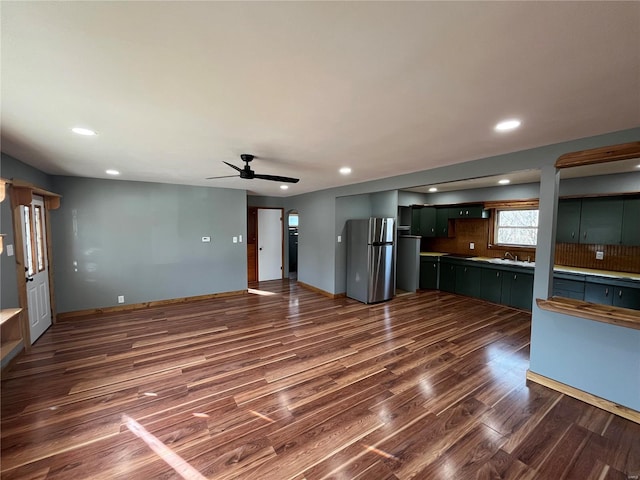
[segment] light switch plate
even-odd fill
[[[242,243],[243,239],[242,235],[240,235],[238,236],[239,242],[240,243]]]
[[[475,248],[475,246],[474,242],[470,242],[469,247],[472,250],[476,249]]]
[[[7,246],[6,244],[6,252],[9,257],[14,255],[14,248],[12,244],[8,244]]]
[[[599,260],[603,260],[604,258],[604,252],[602,251],[596,251],[596,259]]]
[[[238,237],[236,236],[234,236],[232,240],[233,240],[233,243],[238,243]]]
[[[341,243],[342,239],[343,238],[339,235],[338,237],[337,235],[337,242],[340,243]]]
[[[204,243],[210,242],[211,241],[211,237],[209,236],[203,236],[201,241]]]

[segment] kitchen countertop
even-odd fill
[[[627,279],[636,281],[640,281],[640,274],[636,273],[602,270],[576,267],[560,265],[554,265],[554,272],[574,273],[578,274],[621,279]],[[508,261],[500,262],[501,259],[490,257],[479,257],[469,257],[468,260],[489,263],[493,265],[515,266],[529,268],[535,268],[535,262],[526,262],[522,261],[514,262]],[[442,257],[450,254],[438,252],[421,252],[420,256]]]

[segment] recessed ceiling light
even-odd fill
[[[511,183],[509,179],[502,179],[498,181],[498,183],[503,185]]]
[[[435,187],[431,187],[427,190],[430,192],[436,192],[439,190]]]
[[[341,174],[346,175],[350,174],[352,170],[351,169],[350,167],[341,167],[339,171]]]
[[[287,185],[280,185],[280,189],[285,190],[286,190],[290,187]]]
[[[121,173],[117,170],[113,169],[109,169],[105,172],[109,175],[113,175],[115,176],[120,174]]]
[[[96,132],[90,129],[85,128],[81,127],[76,127],[72,128],[72,132],[73,132],[80,135],[88,136],[92,136],[96,135]]]
[[[494,128],[495,130],[500,132],[513,130],[517,128],[521,125],[521,121],[516,119],[510,119],[498,123]]]

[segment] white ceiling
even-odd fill
[[[411,172],[632,127],[640,126],[640,2],[55,2],[1,2],[2,53],[2,151],[49,173],[104,178],[107,167],[122,171],[121,179],[246,189],[261,195],[292,195]],[[222,160],[240,165],[241,152],[258,155],[252,166],[259,173],[300,177],[300,182],[283,193],[275,181],[203,178],[234,173]],[[492,130],[495,123],[510,116],[522,119],[521,129],[500,135]],[[73,126],[86,126],[99,132],[96,137],[80,137],[69,132]],[[354,169],[349,177],[340,176],[337,168],[347,165]]]

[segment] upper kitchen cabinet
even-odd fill
[[[580,236],[581,199],[568,199],[566,200],[560,200],[558,205],[557,218],[556,241],[560,243],[578,243]]]
[[[580,243],[587,244],[617,245],[621,243],[622,228],[623,202],[622,198],[610,198],[587,198],[582,200],[582,206],[580,218]]]
[[[436,237],[449,237],[449,229],[450,207],[436,207]]]
[[[603,197],[579,199],[561,199],[558,205],[556,241],[560,243],[571,243],[613,245],[625,245],[629,246],[640,245],[640,197]]]
[[[484,206],[481,204],[476,204],[474,205],[463,205],[453,206],[449,208],[449,218],[489,218],[489,211],[484,209]]]
[[[424,237],[434,237],[436,230],[436,207],[412,207],[411,224],[411,235],[418,235]]]
[[[640,245],[640,197],[636,198],[625,198],[623,201],[622,235],[622,245],[634,246],[635,245]]]

